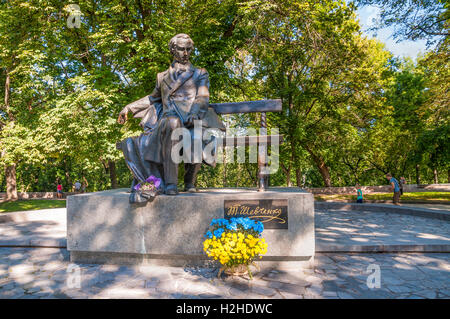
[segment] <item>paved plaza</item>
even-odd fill
[[[397,250],[403,246],[408,246],[409,249],[417,248],[416,250],[423,251],[423,249],[428,249],[432,251],[442,251],[446,252],[450,251],[450,222],[437,219],[381,212],[329,210],[315,210],[316,251],[355,251],[353,250],[361,251],[370,250],[370,248],[378,247],[382,250],[391,247]]]
[[[65,248],[65,209],[45,212],[35,212],[25,219],[0,224],[0,298],[195,298],[326,298],[450,298],[450,253],[379,253],[349,252],[316,253],[314,269],[302,270],[293,269],[287,270],[266,269],[256,273],[253,280],[243,277],[217,277],[218,267],[200,267],[124,266],[77,264],[70,263],[68,252]],[[322,210],[316,210],[316,244],[319,251],[326,251],[328,247],[360,248],[365,245],[377,245],[381,247],[404,245],[419,247],[447,247],[450,243],[450,222],[441,220],[389,213]]]

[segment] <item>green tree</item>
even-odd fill
[[[318,170],[325,186],[332,186],[330,163],[343,144],[351,142],[344,133],[350,132],[346,127],[347,120],[364,127],[371,118],[370,114],[382,105],[378,100],[380,96],[383,71],[387,62],[388,53],[373,41],[368,41],[360,35],[353,7],[339,1],[326,1],[319,4],[313,1],[281,1],[274,3],[252,3],[247,10],[254,10],[254,38],[249,47],[255,66],[255,79],[263,82],[260,95],[283,99],[283,113],[269,115],[269,125],[279,127],[286,140],[281,149],[280,163],[286,177],[286,184],[291,186],[291,175],[295,176],[297,185],[301,185],[303,177],[301,163],[306,154]]]
[[[442,0],[433,0],[429,1],[413,0],[406,1],[402,0],[355,0],[361,6],[374,5],[381,9],[380,16],[380,20],[374,29],[395,26],[394,37],[400,40],[413,40],[426,39],[430,45],[437,41],[441,41],[449,36],[449,18],[450,18],[448,1]]]
[[[0,60],[2,91],[2,104],[0,104],[0,139],[1,153],[0,162],[5,168],[7,199],[17,199],[16,174],[16,168],[19,162],[38,163],[44,158],[36,145],[37,141],[33,131],[39,124],[37,117],[41,110],[41,106],[50,95],[48,79],[41,75],[42,62],[46,59],[43,48],[45,44],[41,36],[47,25],[46,17],[38,13],[41,9],[39,1],[5,1],[0,3]]]

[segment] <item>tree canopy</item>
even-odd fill
[[[2,98],[0,106],[0,164],[5,168],[0,173],[0,189],[14,197],[17,182],[18,191],[50,191],[60,181],[68,191],[77,179],[91,190],[130,186],[131,176],[115,143],[125,137],[140,134],[138,122],[132,119],[124,126],[117,125],[116,118],[123,106],[148,94],[153,90],[157,73],[166,69],[172,60],[167,46],[171,37],[178,33],[188,33],[194,41],[196,49],[192,57],[193,64],[207,69],[210,75],[212,103],[277,98],[283,101],[283,112],[268,114],[268,128],[279,128],[286,140],[280,149],[280,170],[271,176],[270,185],[335,186],[384,183],[383,173],[388,172],[422,182],[445,181],[449,172],[448,117],[449,94],[448,41],[448,4],[438,1],[408,2],[408,6],[400,6],[397,1],[360,1],[361,5],[393,3],[391,11],[386,10],[382,16],[386,24],[395,23],[404,29],[397,36],[413,39],[438,35],[440,45],[416,61],[403,60],[393,57],[383,44],[367,38],[360,30],[354,4],[343,1],[258,0],[243,2],[235,0],[213,1],[81,0],[76,7],[53,0],[12,0],[0,2],[0,87]],[[215,168],[203,167],[198,180],[200,187],[229,186],[256,186],[256,163],[226,163]],[[236,114],[223,117],[230,128],[251,129],[260,127],[258,114]],[[421,24],[413,25],[409,17],[420,8]],[[74,17],[80,21],[79,25],[73,24]]]

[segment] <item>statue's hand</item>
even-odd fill
[[[190,127],[194,125],[194,121],[199,119],[198,115],[196,114],[188,114],[186,119],[184,123],[184,124],[186,127]]]
[[[127,121],[127,117],[128,109],[126,109],[126,108],[122,110],[119,114],[119,116],[117,121],[119,124],[123,124]]]

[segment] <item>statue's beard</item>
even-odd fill
[[[176,62],[185,65],[183,64],[188,64],[189,62],[189,57],[184,58],[182,57],[174,57]]]

